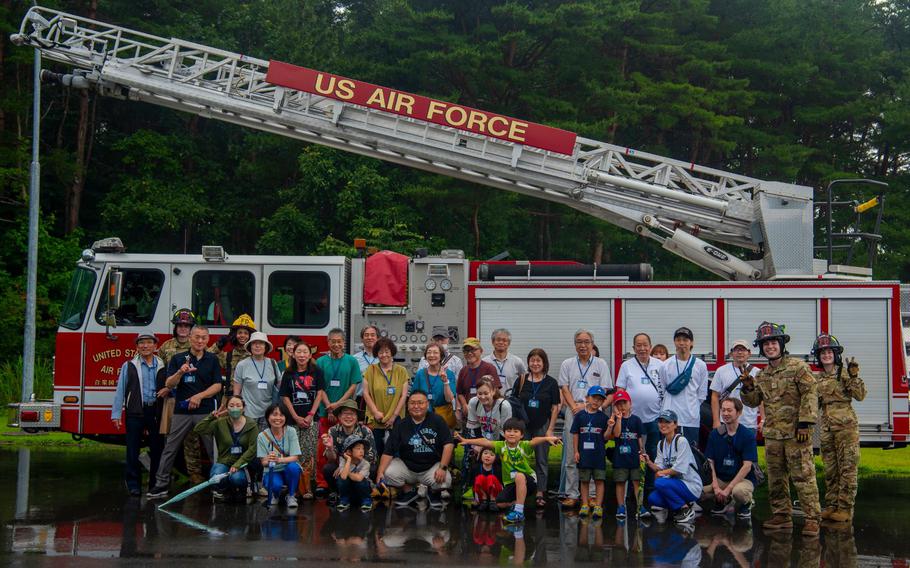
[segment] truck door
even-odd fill
[[[349,321],[345,289],[345,265],[342,261],[299,265],[268,265],[264,267],[264,290],[262,308],[263,317],[261,327],[269,336],[275,348],[283,355],[283,341],[289,335],[301,336],[309,345],[317,345],[320,351],[327,349],[326,336],[330,329],[339,328],[347,330]]]
[[[112,267],[118,267],[123,276],[120,307],[113,314],[117,326],[106,330],[105,315],[107,308],[107,286],[99,286],[94,311],[90,313],[86,327],[84,357],[84,377],[80,399],[82,406],[80,432],[87,434],[116,434],[111,421],[111,408],[120,368],[124,362],[135,355],[135,337],[141,332],[161,334],[167,327],[170,314],[167,297],[169,267],[154,263],[131,263],[127,265],[113,263],[105,266],[100,280],[105,284]]]
[[[218,336],[228,333],[234,320],[242,314],[248,314],[254,321],[259,330],[263,313],[258,309],[261,303],[261,287],[262,267],[250,264],[210,263],[182,264],[174,270],[171,279],[171,312],[181,308],[189,308],[196,314],[198,322],[209,327],[213,342]]]

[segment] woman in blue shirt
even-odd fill
[[[430,404],[434,411],[439,408],[451,407],[454,396],[456,379],[454,373],[447,369],[443,371],[441,365],[443,355],[442,350],[437,344],[431,343],[425,348],[424,356],[428,364],[426,368],[419,370],[412,380],[409,392],[420,391],[426,393]],[[455,424],[449,424],[450,429]]]

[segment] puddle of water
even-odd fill
[[[255,559],[273,559],[327,562],[346,561],[455,565],[607,563],[623,566],[789,566],[907,566],[910,553],[910,483],[905,479],[883,478],[861,480],[854,530],[824,530],[821,539],[802,539],[798,534],[770,536],[762,533],[759,521],[769,516],[764,490],[757,493],[756,521],[732,525],[703,516],[689,532],[672,525],[641,527],[633,521],[622,525],[611,517],[595,522],[564,515],[553,504],[540,514],[531,510],[521,531],[502,526],[497,516],[486,513],[476,514],[451,504],[444,511],[378,508],[369,513],[330,510],[324,502],[304,502],[298,510],[266,509],[260,505],[214,504],[205,492],[173,506],[173,515],[157,510],[153,503],[127,498],[122,483],[122,451],[66,452],[42,449],[27,451],[0,451],[0,538],[0,557],[5,565],[52,563],[55,557],[136,559],[137,563],[159,558],[223,565]],[[16,479],[27,462],[28,488]]]

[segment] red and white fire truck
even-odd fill
[[[554,362],[572,355],[572,333],[581,327],[592,331],[601,354],[615,370],[631,352],[631,336],[642,330],[658,342],[671,343],[673,329],[683,324],[694,330],[696,350],[712,370],[723,363],[733,339],[750,339],[762,319],[787,324],[790,353],[806,357],[818,332],[834,333],[860,361],[869,396],[857,404],[864,444],[905,444],[908,433],[908,390],[899,283],[871,279],[882,208],[872,230],[863,229],[861,214],[883,200],[883,193],[866,203],[837,201],[830,186],[825,201],[815,203],[812,188],[757,179],[584,138],[567,131],[275,61],[262,60],[174,38],[163,38],[41,7],[33,7],[11,41],[41,50],[45,59],[71,66],[72,73],[42,75],[72,88],[90,88],[103,95],[153,103],[567,205],[659,242],[661,246],[716,274],[727,281],[653,282],[647,264],[617,267],[529,261],[467,261],[459,250],[410,258],[384,252],[366,258],[234,256],[217,247],[204,247],[201,255],[128,254],[115,238],[97,243],[79,260],[57,334],[54,402],[20,408],[19,424],[31,427],[55,425],[80,436],[114,435],[109,413],[120,364],[133,353],[135,334],[152,331],[164,339],[171,334],[170,316],[176,308],[189,307],[219,336],[235,316],[248,312],[277,345],[290,333],[324,347],[327,330],[338,326],[347,332],[354,351],[360,327],[370,322],[398,344],[401,362],[414,367],[434,327],[445,326],[457,351],[464,336],[477,336],[486,342],[495,327],[511,329],[514,352],[520,355],[537,346],[545,348]],[[849,206],[858,218],[853,226],[835,231],[831,212]],[[818,207],[828,217],[825,245],[815,247],[813,223]],[[855,247],[863,247],[867,266],[849,266]],[[751,252],[755,260],[742,260],[723,245]]]

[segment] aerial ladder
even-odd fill
[[[871,279],[871,267],[834,266],[829,249],[828,259],[815,259],[813,229],[814,207],[812,187],[757,179],[572,135],[571,147],[561,152],[437,123],[346,100],[345,93],[326,94],[294,88],[294,65],[247,56],[179,39],[159,37],[35,5],[26,14],[17,33],[10,36],[14,44],[39,48],[44,58],[70,66],[73,72],[60,76],[44,70],[43,74],[71,87],[92,89],[105,96],[147,102],[439,174],[560,203],[657,241],[666,249],[728,280],[763,280],[832,278]],[[717,245],[727,245],[753,252],[757,260],[744,260]],[[828,210],[833,206],[829,191]]]

